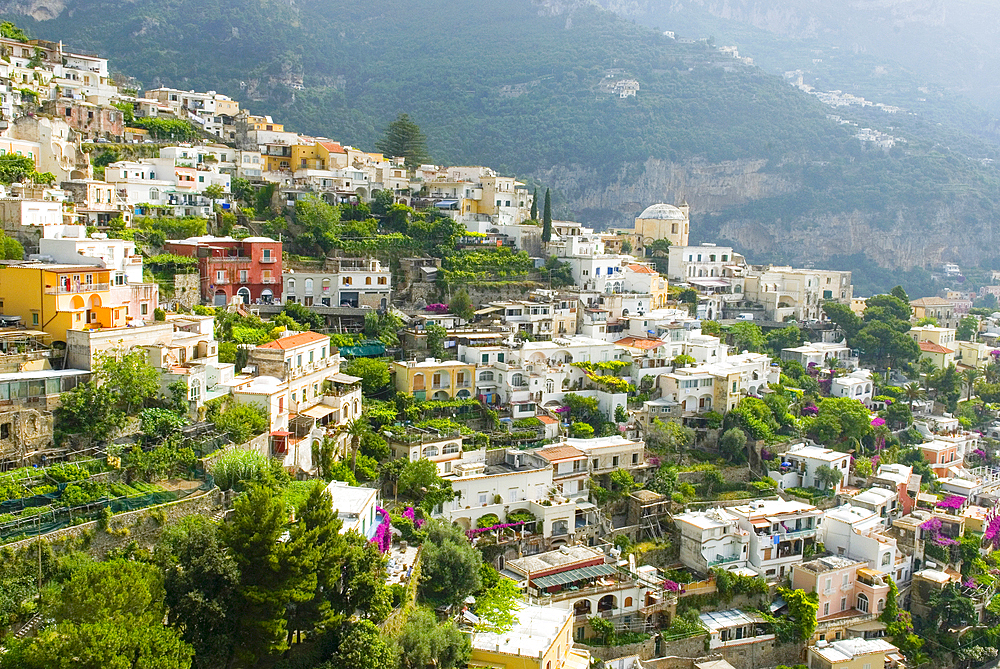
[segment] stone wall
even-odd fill
[[[174,274],[174,301],[179,305],[189,309],[200,303],[200,274],[196,273]]]
[[[225,493],[217,489],[193,495],[181,500],[112,516],[106,530],[99,530],[98,520],[62,529],[42,535],[42,539],[50,543],[63,540],[79,538],[89,533],[94,535],[87,548],[87,552],[96,559],[101,559],[109,551],[135,540],[141,547],[149,549],[155,545],[164,525],[176,522],[184,517],[197,514],[209,516],[227,508],[232,503],[231,493]],[[38,539],[33,537],[7,545],[3,548],[16,551],[31,545]]]
[[[655,637],[651,637],[641,642],[633,644],[614,646],[586,646],[593,657],[605,661],[621,657],[632,656],[638,655],[641,660],[646,660],[652,658],[655,654]]]
[[[662,640],[660,646],[660,655],[666,657],[666,656],[699,658],[707,656],[706,645],[708,638],[708,634],[700,634],[695,636],[671,640]]]
[[[716,649],[716,652],[721,652],[725,660],[732,664],[735,669],[758,669],[780,665],[792,666],[804,662],[805,656],[804,646],[797,644],[779,644],[772,640],[756,643],[744,644],[728,648]]]

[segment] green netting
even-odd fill
[[[136,496],[97,500],[84,506],[74,508],[52,507],[37,514],[12,520],[0,525],[0,543],[6,543],[16,539],[43,534],[66,527],[98,519],[103,508],[108,507],[116,514],[124,512],[137,510],[173,501],[194,492],[199,492],[200,488],[184,493],[165,491],[152,492]]]
[[[339,347],[340,355],[346,357],[381,357],[385,355],[385,346],[381,341],[375,340],[366,340],[356,345]]]

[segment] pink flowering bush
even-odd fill
[[[877,427],[884,426],[886,423],[885,419],[884,419],[880,417],[875,417],[871,422],[872,427]]]
[[[984,532],[983,539],[984,544],[992,545],[994,549],[1000,548],[1000,514],[995,514],[989,522]]]
[[[675,592],[677,593],[682,592],[682,588],[680,584],[674,581],[668,579],[663,582],[663,587],[665,591],[670,592]]]
[[[801,414],[804,416],[816,416],[819,411],[818,407],[812,405],[806,406],[801,409]]]
[[[939,508],[954,510],[960,509],[966,503],[966,499],[957,495],[951,495],[942,500],[938,501],[936,505]]]
[[[509,528],[520,528],[525,524],[525,520],[512,523],[504,523],[482,528],[475,528],[466,531],[467,538],[471,539],[480,534],[487,532]]]
[[[371,541],[379,548],[380,552],[384,553],[388,552],[391,546],[391,521],[388,512],[380,507],[376,507],[377,512],[382,514],[383,518],[375,533]]]
[[[437,313],[446,313],[448,310],[448,305],[440,303],[433,303],[435,304],[430,304],[425,307],[425,311]]]
[[[406,507],[402,515],[405,518],[409,520],[414,523],[415,529],[419,529],[426,522],[424,519],[415,517],[415,509],[412,507]]]

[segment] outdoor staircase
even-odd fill
[[[37,613],[25,623],[13,636],[17,639],[22,639],[37,629],[43,620],[41,613]]]

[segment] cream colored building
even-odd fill
[[[829,642],[822,640],[807,648],[809,669],[883,669],[883,667],[894,666],[902,660],[902,656],[894,645],[881,638],[868,639],[860,638],[852,638]]]
[[[590,651],[574,648],[572,635],[574,619],[574,610],[560,608],[522,605],[516,613],[517,621],[510,630],[502,633],[490,632],[474,632],[471,639],[472,652],[468,663],[469,669],[590,669]]]
[[[689,207],[686,203],[678,206],[661,203],[646,208],[635,220],[634,228],[635,242],[633,246],[634,253],[640,256],[645,255],[645,247],[657,240],[666,239],[670,241],[672,246],[688,247],[690,222],[689,217]]]
[[[853,297],[853,286],[851,282],[851,272],[807,269],[796,269],[786,266],[766,266],[750,268],[744,283],[744,296],[746,300],[764,305],[766,319],[780,322],[790,317],[798,321],[822,318],[822,303],[833,302],[851,306]]]

